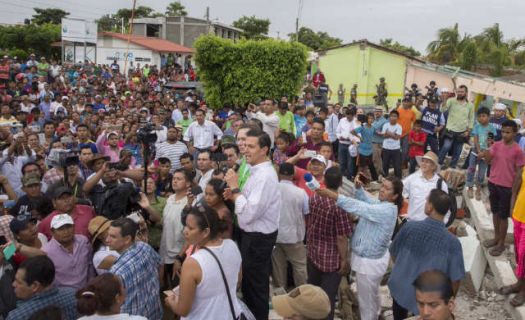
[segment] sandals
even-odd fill
[[[516,294],[509,302],[512,307],[518,307],[524,304],[525,304],[525,297],[521,294]]]
[[[489,248],[493,247],[497,245],[497,240],[495,239],[490,239],[483,241],[483,243],[482,243],[484,247]]]
[[[494,257],[499,256],[505,251],[505,247],[503,246],[500,247],[498,246],[494,247],[491,247],[493,248],[489,250],[489,254]],[[525,300],[525,297],[524,298]]]
[[[510,285],[502,287],[498,290],[498,293],[502,295],[510,295],[508,294],[518,293],[520,290],[520,286],[516,284],[512,284],[514,285]]]

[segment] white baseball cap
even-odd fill
[[[320,162],[326,166],[327,166],[327,162],[324,156],[320,154],[317,154],[311,158],[310,161],[310,162],[315,160]]]
[[[68,214],[59,214],[55,216],[54,216],[51,222],[51,229],[58,229],[63,226],[66,225],[74,225],[74,223],[72,217]]]
[[[496,103],[493,107],[494,110],[503,111],[504,111],[508,108],[507,107],[505,104],[501,103]]]
[[[443,88],[441,88],[440,91],[442,93],[450,93],[451,92],[450,89],[449,89],[445,87]]]

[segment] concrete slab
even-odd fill
[[[474,224],[481,243],[482,242],[493,237],[494,229],[492,225],[492,218],[483,202],[468,198],[465,190],[463,194],[466,205],[469,209],[471,215],[471,219]],[[494,275],[494,279],[498,287],[514,284],[517,280],[510,263],[505,253],[498,257],[494,257],[490,255],[487,248],[480,246],[482,249],[489,266]],[[514,319],[525,320],[525,307],[514,308],[508,303],[512,297],[509,297],[505,303],[505,307]],[[512,221],[509,224],[509,229],[512,229]]]
[[[477,292],[479,291],[484,277],[487,264],[487,261],[483,252],[480,242],[477,237],[476,231],[470,226],[466,224],[465,230],[466,236],[457,238],[461,244],[463,251],[463,256],[465,265],[466,277],[464,284],[470,292]]]

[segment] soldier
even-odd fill
[[[344,105],[344,101],[346,90],[343,86],[342,82],[339,86],[338,93],[337,91],[338,97],[338,102],[340,105]]]
[[[388,111],[388,107],[386,99],[388,95],[388,92],[386,86],[385,78],[381,76],[380,80],[380,84],[376,85],[377,91],[376,96],[374,96],[376,106],[377,105],[385,106]]]
[[[350,99],[350,103],[357,105],[357,84],[354,84],[351,90]]]

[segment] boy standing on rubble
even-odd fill
[[[489,253],[493,256],[499,256],[504,252],[505,248],[504,244],[508,226],[508,218],[510,218],[512,190],[514,179],[518,171],[522,168],[525,163],[525,156],[518,144],[514,141],[514,137],[517,131],[517,124],[511,120],[506,120],[502,125],[502,140],[496,142],[491,146],[489,150],[484,152],[485,158],[491,165],[488,188],[490,204],[493,217],[494,231],[495,235],[494,239],[490,239],[483,242],[484,247],[490,248]]]

